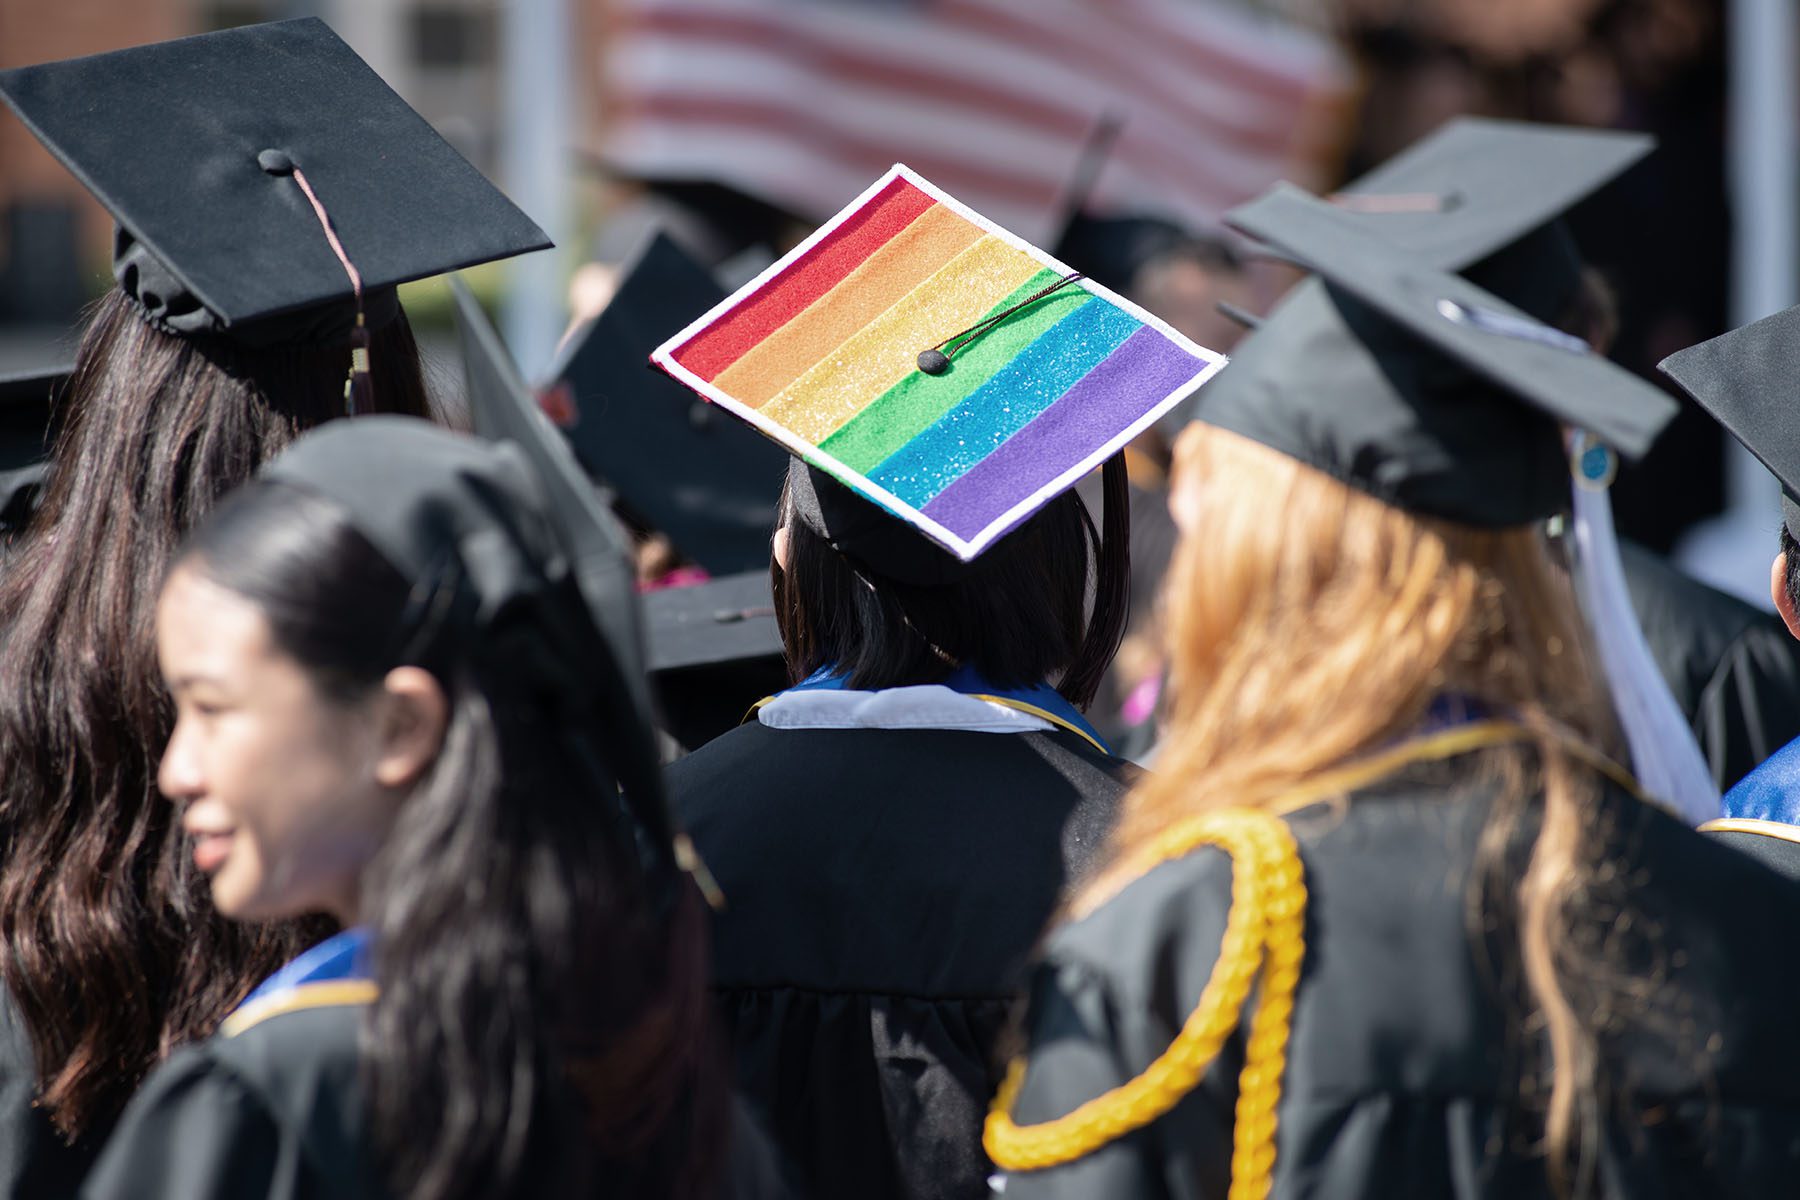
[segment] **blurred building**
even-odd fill
[[[314,15],[322,17],[454,145],[491,176],[498,170],[501,107],[498,62],[498,12],[500,0],[0,0],[0,68],[94,53],[267,20]],[[108,284],[111,218],[4,107],[0,105],[0,326],[67,326],[82,304]]]

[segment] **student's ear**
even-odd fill
[[[447,728],[449,704],[440,683],[431,673],[413,665],[392,669],[384,679],[381,719],[383,723],[381,745],[375,767],[375,780],[388,788],[402,789],[413,785],[437,757]]]
[[[1796,609],[1794,601],[1787,588],[1787,555],[1785,551],[1776,556],[1771,567],[1771,596],[1776,609],[1792,636],[1800,639],[1800,610]]]
[[[783,525],[775,530],[772,541],[772,553],[776,566],[785,572],[787,568],[789,555],[789,531],[787,526]]]

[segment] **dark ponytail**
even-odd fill
[[[622,1197],[699,1197],[713,1182],[726,1115],[724,1086],[704,993],[705,929],[691,889],[684,889],[671,914],[652,904],[644,885],[636,830],[593,748],[597,740],[462,624],[457,607],[426,603],[330,502],[290,486],[264,482],[228,504],[194,542],[190,559],[208,579],[256,603],[269,621],[274,643],[308,670],[330,695],[367,690],[403,660],[427,668],[443,685],[452,709],[442,750],[402,808],[394,829],[363,882],[362,907],[372,929],[379,997],[368,1013],[362,1052],[373,1144],[394,1194],[413,1200],[605,1194]]]

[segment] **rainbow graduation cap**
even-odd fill
[[[798,248],[655,351],[652,360],[671,375],[967,562],[1105,460],[1224,365],[1225,358],[1186,339],[1162,321],[1090,280],[1064,283],[1070,268],[956,201],[899,164]],[[935,375],[920,368],[919,354],[998,316],[983,331],[945,346],[951,367]]]

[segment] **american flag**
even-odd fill
[[[726,183],[811,219],[824,219],[897,160],[1026,238],[1052,237],[1097,128],[1117,130],[1089,198],[1095,211],[1156,213],[1202,228],[1280,178],[1321,185],[1351,96],[1351,70],[1328,40],[1236,7],[1186,0],[611,0],[601,47],[603,159],[624,174],[651,179],[702,179]]]

